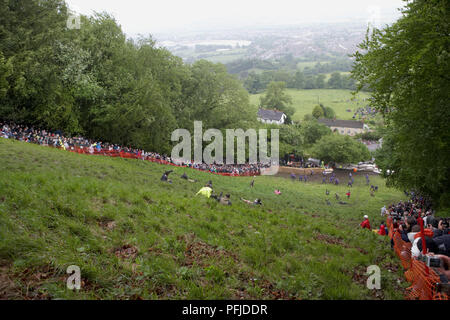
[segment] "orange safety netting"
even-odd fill
[[[423,262],[415,258],[411,257],[411,243],[403,241],[399,232],[393,228],[392,218],[388,216],[386,223],[389,229],[389,235],[392,240],[393,238],[394,246],[394,250],[401,261],[402,265],[406,271],[405,272],[405,277],[407,281],[411,283],[411,286],[406,289],[406,299],[413,300],[449,300],[449,296],[447,294],[436,291],[437,284],[441,282],[440,278],[434,269],[429,267]]]
[[[82,154],[93,155],[100,155],[112,157],[118,157],[130,159],[140,159],[157,163],[162,164],[175,166],[180,167],[189,167],[185,166],[177,165],[173,163],[160,159],[148,156],[144,157],[134,153],[121,152],[114,150],[100,150],[95,149],[90,151],[91,150],[84,148],[74,147],[66,151]],[[251,176],[260,175],[260,172],[253,172],[235,173],[217,172],[208,170],[204,170],[196,168],[191,168],[201,171],[207,172],[224,176]],[[62,149],[60,146],[58,149]]]

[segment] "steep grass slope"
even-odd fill
[[[218,176],[183,168],[172,168],[172,184],[160,182],[160,176],[169,167],[143,161],[81,155],[0,138],[0,297],[12,299],[208,299],[347,299],[402,298],[402,275],[387,238],[359,228],[362,215],[369,214],[373,224],[380,222],[380,206],[403,198],[396,190],[386,188],[380,178],[374,178],[381,189],[371,198],[363,177],[358,175],[347,205],[338,205],[333,196],[336,191],[343,197],[347,187],[296,182],[277,177],[257,177],[254,189],[249,188],[251,178]],[[195,194],[208,180],[212,180],[215,192],[231,193],[232,206],[225,206]],[[377,264],[382,270],[382,289],[375,292],[365,288],[367,266]],[[82,287],[79,292],[66,289],[66,270],[71,264],[81,267]],[[239,201],[240,197],[251,200],[261,197],[264,206],[255,207]],[[191,183],[180,178],[183,171],[199,182]],[[331,190],[330,205],[326,204],[325,188]],[[275,187],[283,192],[279,197],[273,193]]]

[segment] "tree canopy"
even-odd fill
[[[265,93],[260,99],[260,103],[262,107],[270,109],[277,109],[284,112],[287,115],[291,117],[296,111],[291,107],[292,103],[292,98],[285,91],[286,87],[286,83],[281,81],[274,82],[269,84]]]
[[[360,50],[355,55],[356,61],[352,76],[359,81],[359,89],[366,87],[373,92],[370,104],[382,112],[388,125],[388,130],[384,138],[383,146],[377,158],[380,166],[385,171],[394,172],[387,176],[389,184],[404,188],[414,189],[432,197],[442,207],[450,207],[450,131],[448,127],[450,120],[449,96],[450,90],[450,36],[450,27],[448,20],[450,9],[450,2],[445,0],[416,0],[406,4],[402,11],[402,16],[396,23],[381,30],[375,29],[367,34],[366,39],[360,46]]]
[[[248,94],[239,81],[229,74],[223,65],[200,60],[189,66],[165,49],[159,48],[151,37],[144,37],[137,40],[127,39],[114,17],[106,13],[98,13],[89,17],[81,16],[81,29],[67,29],[69,13],[65,2],[61,0],[30,0],[26,1],[0,0],[0,114],[1,119],[38,126],[52,130],[62,130],[66,135],[81,134],[91,138],[161,152],[169,152],[171,132],[176,128],[191,128],[194,120],[204,121],[206,126],[219,128],[232,127],[247,127],[256,120],[256,108],[251,107]]]
[[[348,136],[336,133],[322,136],[313,147],[312,152],[313,156],[326,162],[345,163],[357,163],[357,162],[369,160],[371,157],[369,150],[365,145]]]

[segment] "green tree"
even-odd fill
[[[316,76],[315,81],[315,86],[318,90],[319,89],[325,88],[325,75],[321,74],[320,74]]]
[[[334,89],[341,89],[342,87],[342,78],[340,72],[336,72],[332,73],[330,78],[328,81],[328,87]]]
[[[298,155],[302,155],[304,150],[303,141],[303,136],[301,127],[294,125],[283,125],[280,130],[280,155],[294,153]]]
[[[371,156],[369,151],[365,145],[348,136],[336,133],[324,136],[312,147],[312,155],[316,158],[320,159],[327,163],[329,162],[342,163],[356,163],[362,161],[369,160]]]
[[[303,142],[307,145],[309,146],[313,144],[324,136],[329,135],[332,133],[330,129],[326,126],[320,123],[314,119],[313,119],[309,121],[303,121],[301,124],[301,130],[303,138]]]
[[[313,117],[317,119],[325,117],[324,116],[324,112],[321,106],[320,105],[316,105],[313,110],[312,113]]]
[[[244,82],[244,86],[247,90],[249,93],[254,94],[258,93],[259,91],[263,89],[263,88],[260,77],[254,72],[250,72]]]
[[[389,130],[385,137],[382,151],[387,157],[378,157],[377,161],[384,172],[388,170],[395,172],[387,177],[388,184],[403,188],[415,189],[431,197],[442,207],[450,207],[450,131],[448,127],[450,119],[450,109],[448,105],[450,89],[450,43],[448,18],[450,10],[450,2],[443,0],[417,0],[406,4],[402,11],[403,15],[396,23],[381,30],[374,29],[360,46],[362,50],[355,53],[356,61],[353,74],[359,85],[359,90],[366,86],[373,93],[369,104],[375,107],[383,113]]]
[[[310,75],[305,78],[305,83],[304,88],[307,89],[316,89],[316,82],[314,77]]]
[[[286,93],[286,86],[285,82],[271,82],[267,88],[266,92],[260,99],[260,103],[262,107],[270,109],[277,109],[285,113],[291,117],[296,111],[291,107],[292,103],[292,97]]]
[[[291,88],[302,89],[305,87],[305,77],[302,71],[296,71],[296,72],[293,78],[292,78],[290,86]]]
[[[328,119],[332,119],[336,117],[335,110],[330,107],[326,107],[321,104],[320,104],[322,108],[324,113],[324,117]]]

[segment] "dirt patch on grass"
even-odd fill
[[[144,197],[143,195],[143,200],[148,204],[152,204],[156,202],[152,200],[149,196],[145,195]]]
[[[188,234],[178,238],[186,243],[185,258],[183,265],[186,266],[191,266],[194,264],[196,264],[203,267],[208,266],[207,260],[215,259],[218,260],[225,259],[229,258],[237,262],[238,260],[237,256],[233,253],[229,251],[224,249],[220,249],[216,246],[213,246],[196,238],[194,234]]]
[[[66,277],[58,273],[52,266],[48,265],[32,268],[28,268],[20,272],[12,273],[10,266],[6,265],[0,266],[0,299],[15,300],[48,300],[52,298],[45,288],[43,288],[43,285],[53,282],[58,282],[65,283]]]
[[[300,300],[297,296],[290,293],[282,289],[277,288],[274,284],[269,281],[265,279],[259,279],[253,274],[241,272],[238,277],[242,282],[247,284],[247,287],[238,288],[234,290],[234,295],[233,299],[240,300],[260,299],[260,297],[256,297],[249,292],[249,287],[256,287],[261,289],[261,295],[263,299],[276,300]]]
[[[349,246],[345,243],[344,243],[342,239],[329,235],[325,234],[317,233],[314,238],[316,240],[330,244],[338,245],[347,248],[351,247]]]
[[[182,265],[188,267],[192,267],[194,264],[203,268],[208,267],[211,260],[223,261],[227,259],[233,260],[237,265],[241,265],[242,263],[237,255],[230,251],[209,244],[196,238],[194,234],[188,234],[178,238],[186,243],[185,258]],[[256,299],[261,298],[250,291],[251,287],[258,287],[262,291],[261,295],[265,298],[273,300],[278,299],[287,300],[296,299],[298,298],[282,289],[278,289],[275,285],[266,279],[256,279],[256,276],[248,272],[239,272],[238,277],[241,283],[239,287],[229,288],[233,293],[233,299],[241,300],[242,299]],[[242,271],[242,265],[238,268]],[[227,274],[232,271],[228,270]],[[207,282],[205,279],[205,285]]]
[[[114,254],[120,259],[124,260],[128,259],[135,260],[138,254],[138,248],[129,244],[126,244],[121,247],[117,248],[113,250]]]
[[[1,266],[0,267],[0,300],[7,300],[22,299],[22,295],[20,293],[20,289],[9,276],[9,266],[5,265]]]
[[[352,248],[356,249],[363,254],[367,254],[369,253],[365,250],[361,248],[357,247],[353,247],[347,244],[340,238],[325,234],[317,233],[314,238],[315,240],[328,243],[329,244],[338,245],[345,248]]]
[[[261,288],[264,289],[264,295],[267,295],[270,299],[283,300],[297,300],[298,298],[290,294],[286,291],[275,287],[274,284],[264,279],[260,285]]]
[[[98,224],[102,229],[107,231],[111,231],[116,228],[117,224],[117,222],[113,220],[108,218],[103,217],[99,219],[98,220]]]
[[[102,199],[96,198],[92,198],[90,202],[91,202],[91,206],[92,210],[97,211],[95,212],[100,212],[103,208],[104,203]]]
[[[352,280],[362,286],[365,287],[367,286],[367,280],[369,276],[366,272],[366,268],[361,266],[354,268],[351,272],[348,273],[352,276]],[[371,295],[374,299],[381,300],[385,300],[385,297],[383,292],[380,288],[380,290],[376,289],[371,289],[373,290],[369,290]]]

